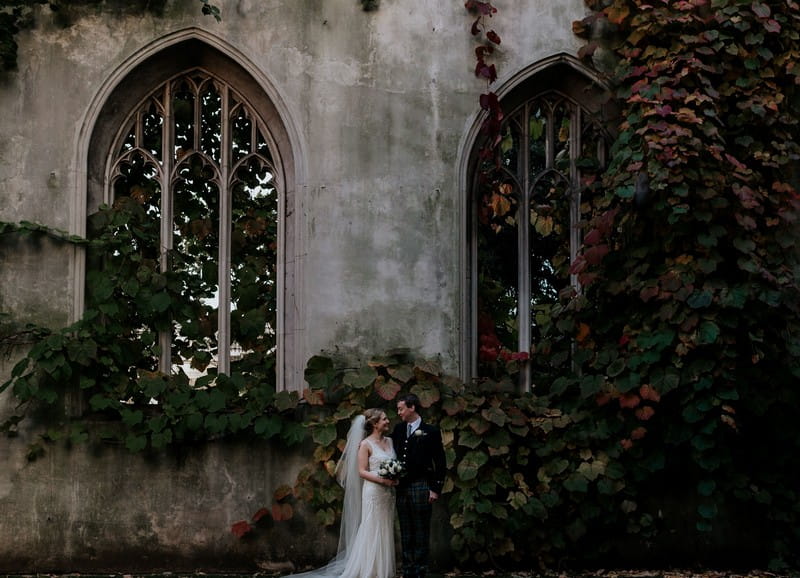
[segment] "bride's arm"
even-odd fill
[[[378,484],[390,486],[394,484],[391,480],[381,477],[374,473],[369,471],[369,459],[371,452],[370,444],[364,440],[360,445],[358,455],[359,476],[364,479]]]

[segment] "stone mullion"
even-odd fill
[[[163,169],[161,177],[162,193],[161,197],[160,250],[160,269],[162,273],[167,271],[169,267],[169,254],[173,247],[173,172],[175,164],[174,153],[174,129],[172,83],[166,83],[164,90],[164,118],[162,138],[162,149]],[[171,373],[171,346],[172,336],[171,331],[160,331],[159,338],[161,352],[159,363],[159,368],[162,373],[167,374]]]
[[[218,305],[218,332],[217,336],[218,358],[218,374],[230,374],[231,314],[231,253],[232,207],[231,163],[232,149],[230,125],[230,93],[228,85],[222,85],[221,90],[221,103],[220,176],[220,200],[218,275],[219,300]]]
[[[520,148],[521,157],[519,161],[518,172],[522,172],[520,182],[520,198],[518,224],[518,313],[518,342],[517,351],[529,351],[531,344],[531,313],[530,309],[531,293],[531,276],[530,259],[531,255],[530,224],[531,189],[530,168],[530,125],[531,103],[524,106],[521,122]],[[525,392],[530,391],[532,378],[529,365],[526,361],[521,368],[520,375],[520,388]]]

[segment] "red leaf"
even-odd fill
[[[648,406],[643,407],[636,410],[635,414],[637,418],[643,421],[647,421],[654,415],[655,411],[652,407]]]
[[[613,4],[604,10],[605,14],[606,13],[608,20],[614,24],[620,24],[629,16],[630,10],[627,5],[619,5]]]
[[[490,83],[497,79],[496,69],[494,64],[488,66],[483,62],[479,62],[476,66],[476,76],[486,78]]]
[[[285,484],[281,485],[274,491],[273,496],[274,500],[279,501],[291,495],[292,495],[293,491],[292,487],[288,485]]]
[[[468,423],[470,427],[478,436],[482,436],[484,434],[488,431],[490,427],[489,423],[485,421],[477,416],[473,416]]]
[[[771,11],[768,5],[764,4],[760,2],[753,2],[752,7],[751,5],[753,11],[758,17],[762,18],[766,18],[771,15]]]
[[[578,57],[581,59],[587,58],[592,56],[598,47],[598,44],[595,42],[590,42],[580,48],[578,52]]]
[[[612,398],[609,393],[600,393],[596,395],[595,400],[598,406],[603,406],[609,403]]]
[[[375,381],[374,386],[375,391],[377,392],[379,396],[386,400],[393,400],[401,388],[400,384],[393,380],[386,381],[386,380],[383,376],[379,376]]]
[[[584,251],[583,255],[588,264],[592,265],[596,265],[600,263],[605,255],[609,252],[609,248],[607,244],[601,244],[589,248]]]
[[[476,0],[477,8],[482,15],[487,15],[491,17],[492,14],[497,12],[497,9],[491,5],[491,3],[487,1],[482,1]]]
[[[321,390],[314,390],[309,388],[303,391],[303,397],[311,406],[318,405],[324,405],[325,399],[324,392]]]
[[[597,229],[593,229],[587,233],[584,237],[584,243],[591,245],[597,245],[602,240],[602,236],[601,232]]]
[[[493,110],[499,108],[499,99],[496,93],[492,92],[488,92],[488,93],[480,95],[480,105],[483,110]]]
[[[655,286],[644,287],[640,292],[640,298],[643,302],[647,302],[652,298],[657,296],[659,292],[659,287]]]
[[[471,29],[471,33],[473,36],[477,36],[480,32],[480,23],[481,19],[479,18],[473,22]]]
[[[776,20],[772,19],[768,19],[764,24],[764,28],[769,32],[774,33],[779,33],[781,30],[781,26]]]
[[[633,393],[627,393],[620,396],[618,400],[620,407],[625,408],[634,408],[638,406],[641,400],[639,396]]]
[[[231,527],[231,532],[240,539],[253,530],[253,527],[246,521],[240,521],[235,523]]]
[[[577,333],[576,339],[579,343],[583,342],[590,334],[590,327],[585,323],[580,323],[579,328],[578,335]]]
[[[498,45],[501,44],[501,39],[497,33],[493,30],[489,30],[486,34],[487,39],[493,43]]]
[[[252,520],[253,522],[257,522],[266,516],[270,515],[270,510],[266,508],[261,508],[252,516]]]
[[[475,50],[476,57],[479,61],[483,61],[485,54],[493,54],[494,48],[490,45],[479,45]]]
[[[641,386],[639,392],[642,398],[650,401],[657,402],[661,401],[660,395],[657,390],[650,385],[646,384]]]
[[[275,521],[282,521],[291,519],[293,516],[293,509],[290,504],[286,504],[274,503],[272,507],[272,516]]]
[[[461,412],[466,409],[467,404],[465,400],[461,397],[447,397],[442,404],[442,409],[448,416],[452,416],[457,414]]]

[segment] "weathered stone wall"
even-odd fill
[[[209,42],[224,53],[246,61],[275,102],[289,134],[294,157],[294,227],[285,261],[294,267],[290,287],[298,297],[287,387],[296,389],[307,358],[323,349],[364,357],[395,347],[410,347],[425,355],[441,355],[446,368],[456,372],[461,364],[464,202],[462,164],[471,144],[467,138],[479,112],[478,94],[487,88],[475,77],[471,20],[461,0],[434,1],[382,0],[377,11],[364,13],[358,0],[224,0],[221,23],[200,14],[199,1],[169,0],[160,15],[129,8],[126,2],[112,1],[70,10],[68,26],[45,7],[37,8],[34,27],[19,34],[18,70],[0,78],[0,221],[34,221],[76,234],[85,230],[87,151],[96,113],[128,64],[168,37],[183,34]],[[15,439],[0,438],[0,571],[34,571],[237,568],[331,554],[332,541],[307,517],[300,517],[253,541],[237,541],[229,525],[266,504],[277,485],[291,482],[309,448],[291,451],[269,444],[213,443],[147,459],[109,446],[49,446],[44,457],[29,463],[25,450],[43,425],[38,423]],[[46,241],[12,243],[5,238],[0,245],[0,309],[17,319],[63,326],[79,312],[82,280],[73,249]],[[495,58],[501,75],[498,85],[539,60],[578,49],[570,24],[584,15],[583,0],[495,0],[500,12],[491,22],[504,40]],[[0,399],[5,416],[14,401],[6,394]],[[438,538],[439,553],[446,551],[446,539]]]
[[[251,64],[270,86],[291,136],[295,160],[295,225],[286,261],[297,266],[291,289],[297,292],[298,310],[296,350],[289,353],[297,366],[319,350],[338,349],[363,356],[395,347],[412,347],[427,355],[441,355],[450,370],[458,366],[461,338],[461,229],[466,225],[458,169],[466,144],[463,140],[479,112],[478,94],[487,88],[474,75],[474,41],[469,32],[472,20],[461,1],[419,2],[384,0],[377,11],[364,13],[358,0],[239,0],[224,3],[221,23],[200,14],[199,2],[168,1],[161,16],[107,4],[73,9],[67,27],[43,6],[37,13],[35,28],[19,34],[19,70],[6,76],[0,89],[0,220],[33,221],[80,234],[85,221],[86,151],[96,111],[129,62],[172,34],[193,33]],[[70,250],[47,247],[41,250],[4,248],[0,307],[28,320],[60,324],[75,314],[80,284]],[[571,21],[584,15],[583,0],[514,2],[500,0],[498,15],[490,22],[504,38],[496,59],[501,78],[497,85],[534,62],[559,53],[574,54],[579,42],[571,33]]]
[[[306,503],[292,502],[296,512],[291,520],[275,522],[268,515],[242,540],[231,532],[232,523],[249,519],[262,507],[272,508],[274,491],[281,485],[293,485],[298,471],[308,462],[314,447],[311,443],[288,448],[277,442],[221,441],[185,446],[172,451],[149,454],[132,454],[123,447],[95,441],[73,446],[64,441],[48,443],[44,455],[30,462],[27,456],[29,444],[38,440],[47,427],[27,421],[16,438],[2,438],[0,452],[0,573],[69,572],[190,571],[286,572],[324,565],[335,553],[338,536],[335,528],[323,529]],[[432,560],[439,567],[450,568],[449,541],[445,505],[437,505]],[[0,422],[12,412],[8,395],[0,396]],[[114,424],[94,423],[89,428],[96,433]]]

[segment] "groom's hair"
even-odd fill
[[[401,397],[398,401],[402,401],[409,409],[413,407],[415,411],[419,412],[419,407],[420,401],[417,395],[413,394],[412,392]]]

